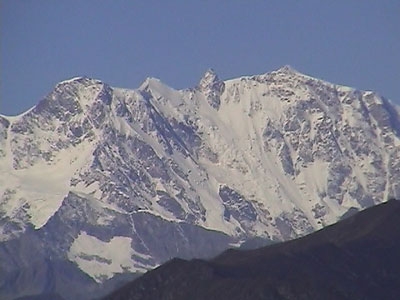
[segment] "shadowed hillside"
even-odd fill
[[[254,250],[228,250],[211,261],[195,260],[189,261],[175,259],[148,273],[105,298],[110,300],[125,299],[174,299],[223,299],[323,299],[400,299],[400,201],[390,200],[385,203],[365,210],[336,224],[299,239]]]

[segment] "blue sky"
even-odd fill
[[[146,77],[156,77],[172,87],[183,88],[195,86],[204,72],[212,66],[223,80],[245,75],[266,73],[287,64],[304,73],[332,82],[375,91],[399,104],[400,103],[400,0],[339,0],[331,1],[309,0],[298,1],[238,0],[171,0],[167,1],[79,0],[0,0],[1,67],[0,72],[0,114],[12,115],[20,113],[34,105],[50,92],[56,83],[71,77],[84,75],[100,79],[114,86],[130,88],[137,88]]]

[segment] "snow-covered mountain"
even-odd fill
[[[80,77],[59,83],[49,95],[26,113],[14,117],[0,116],[0,246],[0,268],[10,274],[29,266],[31,251],[10,252],[10,243],[35,240],[36,257],[71,261],[98,283],[124,272],[143,272],[175,256],[186,258],[212,256],[230,245],[238,245],[245,240],[258,237],[274,240],[285,240],[309,233],[336,221],[350,209],[361,209],[400,195],[400,134],[400,108],[378,94],[336,85],[304,75],[286,66],[270,73],[221,81],[213,70],[207,71],[196,88],[175,91],[155,78],[147,78],[137,90],[114,88],[98,80]],[[11,258],[18,263],[10,263]]]

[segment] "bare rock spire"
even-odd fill
[[[224,90],[225,86],[224,82],[219,79],[218,76],[213,69],[208,69],[205,73],[200,81],[198,88],[205,96],[209,104],[214,108],[218,110],[220,105],[220,97]]]

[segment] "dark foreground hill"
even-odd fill
[[[400,201],[391,200],[385,203],[368,209],[335,224],[303,238],[250,251],[228,250],[211,261],[197,260],[188,261],[175,259],[148,273],[105,298],[110,300],[125,299],[169,299],[173,300],[186,299],[228,300],[263,299],[400,299]]]

